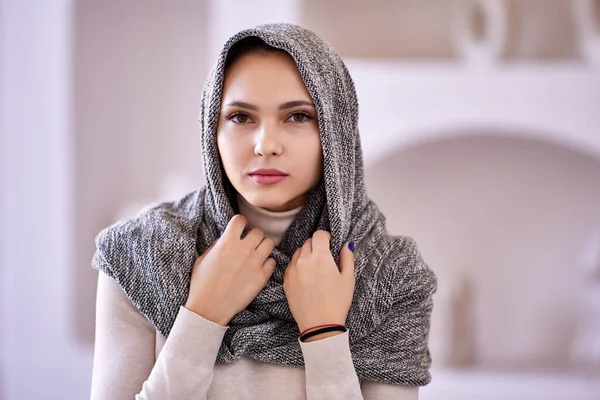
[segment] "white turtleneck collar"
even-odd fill
[[[279,245],[283,239],[285,233],[294,220],[296,216],[301,210],[303,206],[288,211],[280,212],[275,212],[266,210],[251,204],[239,194],[237,194],[238,205],[240,213],[247,218],[250,228],[257,228],[262,230],[266,236],[273,240],[275,247]]]

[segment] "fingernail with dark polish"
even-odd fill
[[[216,237],[217,241],[221,236],[221,232],[219,231],[218,231]]]
[[[354,247],[354,242],[352,241],[350,241],[348,245],[348,248],[354,253],[355,248]]]

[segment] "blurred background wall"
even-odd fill
[[[414,237],[439,278],[430,341],[434,363],[432,383],[421,391],[422,399],[600,399],[600,373],[600,2],[579,0],[381,0],[191,1],[0,0],[0,399],[78,399],[88,397],[92,363],[96,273],[90,266],[96,233],[119,218],[130,216],[148,203],[173,199],[204,184],[197,119],[203,82],[224,40],[236,31],[259,23],[285,21],[304,24],[327,39],[344,57],[355,80],[361,108],[360,123],[369,193],[387,214],[390,231]]]

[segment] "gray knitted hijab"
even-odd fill
[[[226,42],[205,84],[200,117],[206,185],[175,202],[163,203],[129,220],[120,222],[102,231],[97,238],[93,266],[116,280],[134,304],[163,336],[168,336],[181,306],[186,303],[192,267],[197,256],[205,251],[238,210],[234,191],[223,170],[217,146],[216,132],[221,100],[225,65],[230,47],[245,37],[257,37],[271,46],[288,52],[294,60],[316,107],[324,157],[324,174],[320,184],[312,189],[307,202],[272,255],[278,265],[269,282],[248,307],[232,319],[219,351],[217,363],[230,363],[244,355],[268,363],[300,367],[305,366],[298,340],[298,328],[289,309],[282,285],[284,271],[295,250],[319,228],[332,232],[331,251],[337,263],[341,247],[348,240],[354,240],[356,281],[354,298],[347,320],[352,357],[358,378],[396,384],[425,385],[430,381],[429,367],[431,362],[428,345],[432,296],[436,286],[435,276],[422,259],[412,238],[388,235],[385,225],[385,217],[367,196],[363,176],[362,152],[358,130],[358,105],[353,82],[341,58],[313,32],[298,26],[287,24],[269,24],[242,31]]]

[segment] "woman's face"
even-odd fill
[[[291,57],[283,52],[252,52],[243,55],[232,63],[226,71],[217,133],[218,147],[226,174],[235,189],[252,205],[272,211],[286,211],[301,206],[306,200],[307,192],[317,184],[322,174],[323,158],[316,111],[311,98]]]

